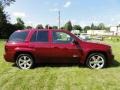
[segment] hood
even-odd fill
[[[106,42],[94,41],[86,41],[84,42],[90,43],[102,45],[109,46],[107,47],[111,46],[105,43]]]
[[[102,42],[92,41],[83,41],[83,47],[87,47],[92,48],[99,49],[103,48],[101,49],[106,48],[111,48],[111,46]]]

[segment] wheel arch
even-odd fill
[[[31,52],[27,51],[17,51],[14,56],[14,60],[16,61],[18,55],[23,54],[27,54],[31,55],[34,61],[35,61],[35,57],[34,56]]]
[[[86,56],[84,64],[86,64],[87,60],[87,58],[88,58],[90,54],[97,53],[103,54],[105,56],[106,60],[106,63],[108,61],[108,57],[106,52],[102,51],[89,51],[87,55]]]

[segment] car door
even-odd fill
[[[74,38],[70,35],[67,33],[59,31],[53,31],[52,34],[51,52],[52,56],[56,62],[66,63],[70,62],[74,63],[72,62],[79,62],[80,60],[81,54],[81,50],[79,46],[79,45],[74,44],[73,41]]]
[[[34,48],[34,54],[36,58],[36,61],[39,62],[46,62],[47,59],[51,57],[50,52],[51,45],[49,41],[49,31],[45,30],[40,30],[42,31],[37,30],[39,31],[34,32],[34,34],[33,34],[31,39],[30,46],[32,48]]]

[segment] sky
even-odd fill
[[[16,17],[21,17],[24,21],[27,24],[25,25],[30,25],[34,26],[38,24],[40,24],[47,25],[45,24],[54,25],[58,25],[58,10],[60,10],[61,14],[61,26],[65,24],[66,22],[70,20],[72,23],[73,24],[77,24],[82,26],[83,27],[87,25],[91,25],[91,23],[95,23],[93,24],[97,25],[100,23],[105,23],[105,25],[111,26],[115,26],[119,24],[120,24],[120,0],[16,0],[10,7],[6,7],[5,10],[8,14],[12,23],[15,23],[16,21]]]

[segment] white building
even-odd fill
[[[87,34],[94,35],[105,35],[106,31],[107,30],[87,30]]]
[[[71,33],[76,34],[80,34],[80,30],[72,30]]]
[[[116,26],[111,26],[110,28],[110,32],[114,33],[112,34],[115,35],[120,35],[120,27]]]

